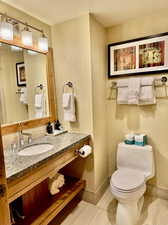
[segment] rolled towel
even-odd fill
[[[65,183],[64,175],[57,173],[54,177],[50,178],[49,183],[49,190],[51,195],[55,195],[56,194],[60,191],[59,188],[61,188]]]

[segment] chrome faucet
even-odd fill
[[[25,143],[24,140],[24,136],[27,136],[28,138],[28,144],[31,144],[32,142],[32,134],[30,133],[23,132],[22,128],[22,124],[20,122],[19,124],[20,129],[19,132],[19,145],[21,148],[24,147]]]

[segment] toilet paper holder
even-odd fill
[[[80,156],[84,158],[88,156],[92,153],[92,149],[90,145],[85,145],[83,146],[79,149],[75,150],[75,154]],[[85,148],[89,148],[89,150],[87,149]]]
[[[80,154],[84,155],[85,153],[84,152],[80,152],[80,149],[76,149],[75,152],[76,155],[80,155]]]

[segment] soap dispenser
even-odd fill
[[[51,122],[49,122],[46,129],[47,129],[47,133],[50,134],[54,133],[53,132],[53,128]]]
[[[61,130],[61,124],[58,119],[56,122],[55,120],[54,129],[57,130]]]

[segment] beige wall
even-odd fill
[[[56,76],[56,91],[57,95],[58,115],[59,120],[62,122],[64,127],[69,130],[92,134],[93,133],[92,110],[92,88],[91,75],[90,46],[89,23],[89,14],[78,18],[67,21],[67,22],[56,25],[52,28],[52,40],[54,51],[55,72]],[[63,117],[62,100],[62,96],[63,86],[66,81],[71,81],[74,86],[74,90],[76,98],[77,114],[77,122],[73,123],[64,122]],[[83,176],[87,179],[87,190],[94,191],[94,174],[93,158],[88,159],[86,164]]]
[[[52,30],[52,39],[54,51],[56,82],[57,99],[58,107],[58,114],[59,118],[67,129],[73,129],[73,131],[90,132],[92,133],[93,128],[92,125],[92,108],[91,85],[91,80],[90,57],[90,47],[89,24],[89,16],[88,15],[73,19],[61,24],[55,25]],[[65,123],[63,119],[62,98],[63,84],[68,81],[71,81],[73,84],[77,102],[77,123]]]
[[[107,113],[108,135],[108,141],[109,163],[110,170],[109,171],[109,176],[113,172],[116,164],[115,162],[117,143],[123,139],[124,134],[131,132],[142,132],[147,134],[149,138],[149,143],[153,146],[155,154],[156,166],[156,179],[153,180],[153,184],[155,184],[159,187],[168,188],[168,182],[167,175],[166,171],[168,170],[168,140],[167,136],[168,132],[168,128],[167,124],[168,118],[168,103],[167,99],[158,101],[156,106],[146,106],[142,107],[134,106],[124,106],[116,105],[116,101],[107,101]],[[145,17],[139,18],[129,21],[117,26],[112,27],[107,30],[108,43],[116,42],[131,39],[159,33],[163,32],[167,32],[168,26],[168,17],[167,12],[164,11],[159,13],[152,16]],[[107,81],[106,87],[108,87],[111,81]]]
[[[107,181],[108,173],[107,150],[106,140],[107,136],[106,117],[106,103],[105,99],[106,93],[106,75],[105,77],[106,71],[106,47],[105,49],[106,41],[106,31],[104,27],[99,23],[95,20],[93,16],[90,16],[90,28],[91,50],[91,63],[92,81],[93,115],[93,127],[94,147],[95,151],[94,152],[95,178],[95,184],[96,190],[100,189],[103,184]]]
[[[86,162],[86,165],[83,176],[87,181],[87,190],[93,192],[99,192],[103,184],[107,181],[108,174],[107,163],[106,132],[105,109],[106,111],[105,92],[105,54],[106,32],[104,28],[90,15],[86,15],[68,21],[64,23],[54,26],[52,30],[52,38],[54,51],[56,80],[56,85],[58,109],[58,115],[65,128],[72,131],[77,131],[91,134],[93,139],[94,147],[94,158],[90,157]],[[65,123],[63,118],[62,99],[62,93],[64,82],[71,81],[73,82],[77,106],[77,123]]]

